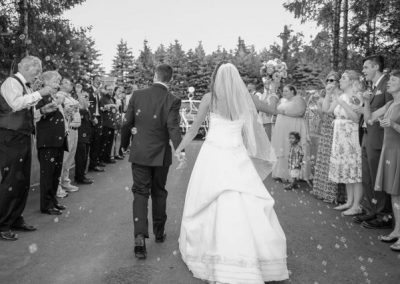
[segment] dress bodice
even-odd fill
[[[361,100],[354,96],[350,98],[349,96],[343,93],[344,94],[340,95],[340,99],[341,99],[349,105],[353,109],[357,108],[358,107],[362,105]],[[346,111],[345,110],[341,105],[337,105],[334,110],[334,114],[336,119],[350,120],[350,118]]]
[[[206,142],[211,143],[217,146],[230,148],[235,147],[239,147],[243,145],[242,131],[244,120],[238,119],[240,120],[230,120],[223,117],[215,113],[210,113],[210,127],[206,138]]]

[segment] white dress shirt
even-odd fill
[[[1,93],[7,103],[14,112],[19,111],[23,109],[28,109],[36,105],[42,98],[39,92],[35,92],[31,93],[31,91],[26,85],[25,87],[27,94],[23,95],[24,88],[15,78],[9,77],[4,82],[1,86]],[[14,75],[19,78],[23,84],[26,84],[26,80],[19,72]]]

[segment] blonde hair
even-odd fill
[[[354,70],[345,70],[342,75],[346,74],[351,82],[352,82],[352,87],[353,87],[355,92],[363,92],[361,91],[365,90],[365,84],[361,81],[362,77],[360,73]]]
[[[43,72],[41,76],[41,82],[42,80],[45,84],[50,81],[56,79],[60,79],[61,81],[62,76],[56,71],[45,71],[47,72]]]

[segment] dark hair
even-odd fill
[[[298,133],[300,132],[293,132],[295,131],[289,133],[289,137],[292,136],[294,136],[295,137],[297,142],[299,142],[301,138],[300,134]]]
[[[116,93],[116,91],[120,88],[124,89],[124,87],[122,86],[115,86],[113,92],[113,97],[115,97]]]
[[[171,66],[167,64],[161,64],[156,67],[155,72],[157,74],[157,78],[162,82],[167,83],[170,81],[171,81],[173,70]]]
[[[391,71],[390,75],[392,76],[399,77],[400,79],[400,69],[395,69]]]
[[[334,71],[330,71],[327,76],[326,79],[329,79],[330,77],[334,77],[334,80],[338,81],[340,80],[340,76],[339,72]]]
[[[293,85],[289,84],[285,85],[285,87],[289,89],[296,97],[297,94],[297,90]]]
[[[383,72],[384,68],[384,57],[381,55],[371,55],[373,56],[369,56],[365,58],[364,57],[363,63],[365,63],[367,61],[371,61],[374,65],[378,65],[379,66],[378,70],[380,71],[378,72]]]

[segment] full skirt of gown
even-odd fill
[[[264,281],[276,281],[288,279],[288,272],[286,262],[286,239],[273,208],[274,200],[266,189],[244,147],[241,135],[241,121],[229,121],[212,114],[210,124],[210,131],[199,153],[188,185],[179,240],[179,247],[183,260],[196,278],[224,283],[264,283]]]

